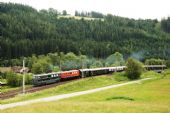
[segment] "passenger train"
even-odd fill
[[[125,70],[126,68],[126,66],[120,66],[116,67],[106,67],[102,68],[86,69],[72,70],[68,71],[56,72],[43,74],[33,75],[33,85],[36,86],[44,85],[58,82],[61,80],[63,80],[71,78],[75,78],[75,77],[79,78],[83,78],[93,76],[99,75],[112,73],[115,72],[120,72]],[[158,72],[159,72],[167,67],[164,65],[145,65],[144,67],[148,70],[154,70]]]

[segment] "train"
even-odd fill
[[[64,80],[72,78],[82,78],[94,76],[100,75],[107,74],[115,72],[120,72],[125,70],[126,68],[126,66],[118,66],[116,67],[105,67],[101,68],[85,69],[74,70],[66,71],[57,72],[47,73],[43,74],[33,75],[33,85],[35,86],[39,86],[49,84],[60,82],[62,80]],[[162,72],[160,71],[166,69],[166,65],[145,65],[144,68],[148,70],[153,70],[158,72]]]
[[[120,66],[116,67],[108,67],[102,68],[86,69],[73,70],[67,71],[56,72],[41,74],[33,75],[33,85],[36,86],[44,85],[53,83],[60,82],[60,80],[63,80],[73,78],[83,78],[93,76],[99,75],[112,73],[118,71],[116,72],[124,71],[126,67],[127,66]]]
[[[151,70],[155,71],[159,73],[163,70],[167,68],[166,65],[145,65],[144,67],[145,69],[150,71]]]

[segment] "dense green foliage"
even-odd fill
[[[6,74],[8,75],[6,77],[7,81],[7,84],[10,86],[16,87],[17,86],[21,86],[22,84],[23,75],[10,72]],[[32,82],[32,75],[30,74],[26,74],[25,77],[25,84],[31,84]]]
[[[161,28],[166,32],[170,33],[170,17],[166,18],[168,19],[163,19],[161,22]]]
[[[38,11],[28,6],[21,5],[17,4],[5,3],[1,3],[0,6],[0,59],[13,59],[18,58],[23,56],[25,57],[30,56],[34,54],[38,55],[56,52],[62,52],[66,53],[71,52],[75,53],[77,55],[81,54],[98,58],[105,58],[115,52],[118,51],[123,54],[124,58],[131,56],[135,57],[140,55],[141,60],[153,57],[158,58],[162,58],[166,59],[170,58],[170,44],[170,35],[162,30],[161,23],[156,20],[137,20],[119,17],[111,15],[104,15],[102,19],[87,20],[83,19],[78,20],[73,18],[56,18],[60,13],[56,10],[51,8],[48,10],[42,10]],[[92,15],[101,14],[99,13],[93,12]],[[66,14],[65,10],[63,13]]]
[[[43,73],[47,73],[48,71],[49,69],[50,71],[49,67],[50,67],[48,62],[44,60],[40,60],[42,61],[39,61],[33,64],[32,68],[32,72],[36,74]]]
[[[106,67],[107,65],[110,66],[120,66],[125,65],[125,60],[124,62],[123,55],[121,53],[117,52],[115,52],[115,53],[107,57],[106,62]]]
[[[0,79],[6,79],[6,73],[4,73],[0,72]]]
[[[158,59],[150,58],[152,59],[148,59],[145,61],[145,65],[165,65],[166,64],[165,60]]]
[[[84,55],[75,55],[74,53],[70,52],[66,54],[62,53],[50,53],[46,55],[47,56],[41,55],[37,56],[37,57],[33,55],[32,57],[28,57],[26,60],[27,64],[25,65],[28,66],[31,70],[32,72],[36,74],[49,72],[50,71],[58,71],[62,70],[62,71],[66,70],[70,70],[86,68],[92,68],[112,66],[120,66],[122,61],[124,62],[124,60],[121,54],[117,52],[111,55],[115,57],[111,57],[109,56],[105,61],[104,59],[102,60],[100,59],[90,58]],[[115,62],[112,62],[113,61]]]
[[[130,58],[128,58],[126,65],[127,67],[125,71],[128,78],[131,79],[136,79],[140,78],[140,76],[142,73],[143,69],[142,64],[138,61],[134,59]]]
[[[118,52],[116,52],[105,59],[97,59],[92,57],[88,57],[85,55],[75,55],[74,53],[70,52],[66,54],[65,54],[62,52],[58,53],[49,53],[46,55],[41,55],[35,56],[37,55],[33,55],[30,57],[26,57],[24,58],[26,63],[25,65],[32,71],[30,72],[37,74],[51,72],[51,71],[56,72],[62,70],[62,71],[69,70],[79,69],[88,68],[107,67],[114,66],[118,66],[123,65],[124,61],[122,54]],[[22,64],[23,58],[21,57],[20,59],[16,59],[6,60],[0,63],[1,66],[22,66]]]
[[[102,62],[98,61],[95,61],[90,67],[90,68],[94,68],[103,67],[103,66]]]
[[[170,60],[167,60],[166,63],[166,65],[169,69],[170,67]]]
[[[97,12],[94,11],[90,12],[81,12],[75,11],[75,16],[87,17],[98,18],[103,18],[105,16],[101,13]]]
[[[59,53],[50,53],[45,56],[44,55],[34,56],[27,58],[26,61],[27,62],[26,66],[30,67],[31,71],[36,74],[43,73],[51,72],[52,71],[56,71],[54,72],[58,71],[62,70],[62,71],[66,70],[79,69],[83,68],[87,68],[87,64],[89,59],[85,56],[83,55],[76,56],[74,53],[70,52],[66,54],[65,54],[61,52],[61,53],[57,54]]]

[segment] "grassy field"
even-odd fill
[[[115,76],[109,75],[102,75],[104,76],[99,76],[86,78],[76,81],[59,86],[56,86],[56,87],[44,90],[33,93],[23,95],[19,95],[13,98],[4,100],[0,100],[0,104],[4,104],[9,103],[21,101],[35,99],[45,97],[56,95],[68,93],[72,93],[73,92],[86,90],[100,87],[116,84],[123,82],[125,82],[129,80],[125,78],[122,79],[121,77],[122,80],[116,80],[119,78],[117,77],[115,81]]]
[[[170,73],[167,77],[159,78],[152,80],[145,81],[137,84],[133,84],[103,91],[101,92],[85,95],[71,98],[63,100],[45,103],[40,103],[13,108],[5,110],[2,110],[1,113],[9,113],[13,112],[18,113],[55,113],[87,113],[170,113]]]
[[[112,75],[108,75],[92,77],[86,78],[76,81],[52,88],[40,91],[34,93],[30,93],[23,95],[18,95],[15,97],[10,99],[0,100],[0,104],[4,104],[16,102],[28,100],[40,98],[45,97],[57,95],[62,94],[70,93],[78,91],[82,91],[96,88],[106,86],[120,83],[130,81],[126,78],[128,77],[122,76],[125,74],[123,73],[115,73]],[[142,78],[151,77],[160,77],[161,75],[151,71],[152,72],[145,72],[143,75],[142,73]],[[9,88],[5,89],[8,90],[8,89]]]

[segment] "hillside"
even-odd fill
[[[154,20],[143,20],[141,19],[137,20],[110,15],[106,15],[101,19],[94,19],[90,20],[82,19],[67,18],[59,17],[57,10],[53,9],[37,11],[31,7],[17,4],[10,4],[0,3],[0,59],[5,59],[18,58],[24,56],[30,56],[33,54],[39,55],[42,54],[46,54],[50,52],[65,52],[63,53],[73,52],[76,54],[83,54],[88,56],[92,56],[98,58],[105,58],[111,54],[117,51],[123,54],[125,58],[132,55],[136,55],[141,57],[141,60],[153,57],[158,58],[162,58],[166,59],[170,58],[170,44],[170,34],[163,31],[161,26],[161,22]]]

